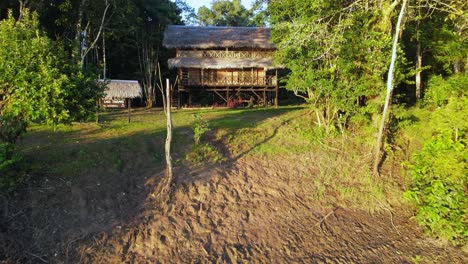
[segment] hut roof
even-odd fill
[[[138,81],[134,80],[120,80],[113,79],[109,80],[106,80],[107,84],[103,94],[105,94],[104,98],[108,99],[115,98],[133,98],[142,97],[142,89]],[[98,80],[102,82],[104,80]]]
[[[164,36],[163,45],[167,48],[198,48],[202,49],[215,48],[252,48],[273,49],[276,47],[269,41],[270,35],[270,29],[263,27],[222,27],[208,26],[204,27],[196,26],[185,26],[171,25],[166,28]]]
[[[176,57],[168,60],[168,64],[170,68],[199,68],[212,69],[235,68],[263,68],[266,70],[278,68],[274,66],[272,58],[255,59],[251,58],[238,59],[214,58],[194,58]]]

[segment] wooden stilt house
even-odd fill
[[[106,87],[104,91],[104,98],[101,99],[101,106],[108,108],[123,108],[131,106],[131,100],[137,98],[142,98],[142,88],[138,81],[134,80],[118,80],[112,79],[110,80],[105,80],[106,84]],[[100,82],[104,82],[104,80],[100,80]]]
[[[176,49],[176,57],[168,60],[169,68],[177,68],[178,74],[178,90],[174,91],[173,97],[174,105],[192,105],[192,93],[196,92],[205,91],[213,93],[213,99],[217,94],[229,107],[232,102],[238,102],[246,99],[245,95],[263,105],[278,105],[278,81],[276,68],[273,63],[273,54],[276,48],[270,41],[270,28],[248,27],[213,27],[179,26],[171,25],[166,28],[163,44],[166,48]],[[244,98],[239,97],[244,94]]]

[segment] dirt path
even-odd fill
[[[402,209],[372,214],[335,207],[327,207],[306,198],[313,177],[309,177],[311,182],[290,180],[309,172],[299,169],[293,170],[285,164],[293,160],[284,159],[274,162],[258,159],[238,160],[234,165],[196,171],[184,176],[178,171],[179,178],[170,211],[163,214],[151,208],[153,202],[150,194],[143,215],[133,223],[108,233],[103,233],[78,249],[76,257],[79,262],[96,263],[115,263],[119,262],[142,263],[193,263],[245,263],[283,263],[288,262],[311,263],[409,263],[413,260],[432,263],[462,263],[468,256],[456,248],[439,246],[435,241],[424,237],[421,231]]]

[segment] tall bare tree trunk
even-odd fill
[[[380,126],[377,138],[375,153],[375,158],[374,162],[373,171],[374,175],[379,175],[379,165],[381,160],[380,156],[384,138],[384,129],[386,125],[388,115],[390,110],[390,106],[391,98],[393,91],[393,81],[395,64],[397,56],[397,48],[399,40],[402,18],[403,20],[404,13],[405,7],[406,9],[407,0],[403,0],[401,7],[395,32],[393,40],[392,53],[391,61],[388,73],[387,86],[387,90],[383,112]]]
[[[421,77],[422,65],[422,56],[421,45],[420,40],[418,40],[417,47],[417,59],[416,68],[417,70],[415,78],[416,90],[416,99],[417,101],[421,99],[422,89]]]
[[[416,54],[417,58],[416,65],[415,86],[416,84],[415,91],[415,98],[417,102],[421,99],[422,89],[421,77],[422,71],[422,56],[421,43],[420,22],[422,18],[421,17],[421,0],[418,0],[418,10],[417,8],[418,16],[416,28],[416,33],[417,49]]]
[[[165,147],[166,167],[166,177],[168,178],[168,182],[172,182],[173,177],[172,168],[171,148],[172,136],[172,126],[171,105],[171,86],[169,80],[170,79],[166,79],[166,107],[167,131],[167,135],[165,143]]]
[[[103,29],[103,34],[102,38],[103,42],[103,80],[107,79],[106,78],[106,74],[107,68],[106,70],[107,65],[106,58],[106,53],[105,36],[105,32]]]
[[[141,47],[138,48],[138,53],[140,72],[142,73],[143,77],[144,94],[146,98],[146,107],[150,109],[155,101],[155,87],[163,84],[158,85],[157,82],[160,75],[160,69],[158,63],[158,56],[159,50],[154,48],[147,40],[142,40]],[[163,99],[163,106],[165,110],[165,102]],[[162,91],[162,97],[164,100],[164,94]]]
[[[82,25],[84,13],[84,7],[86,3],[86,0],[82,0],[79,6],[78,7],[78,19],[76,25],[75,40],[77,47],[76,45],[76,49],[73,53],[73,55],[77,61],[80,56],[82,47],[81,35],[82,33]],[[81,59],[78,61],[81,62]]]
[[[170,79],[166,79],[166,90],[164,93],[161,78],[159,77],[160,81],[159,88],[161,92],[163,99],[165,102],[164,107],[164,111],[166,116],[166,120],[167,134],[165,144],[165,150],[166,168],[164,176],[159,183],[156,190],[157,196],[159,200],[159,205],[162,210],[167,209],[167,206],[169,199],[174,178],[173,179],[172,160],[171,153],[172,131],[171,101],[170,99],[171,93],[171,86],[169,80]]]
[[[80,66],[83,70],[85,61],[87,55],[95,46],[100,37],[102,32],[104,28],[104,24],[107,17],[107,13],[110,7],[110,3],[106,0],[105,1],[105,6],[97,34],[96,34],[95,38],[91,43],[89,47],[81,47],[81,55]],[[82,41],[86,41],[85,39]],[[85,31],[86,33],[86,28]]]

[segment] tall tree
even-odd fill
[[[268,9],[272,26],[272,40],[277,44],[276,60],[290,69],[290,73],[287,79],[286,88],[310,102],[314,109],[318,124],[329,130],[336,126],[344,126],[349,118],[361,111],[369,111],[376,108],[370,107],[363,107],[373,103],[372,99],[378,97],[385,86],[382,78],[389,58],[390,40],[391,19],[393,15],[394,4],[386,1],[309,1],[289,0],[287,1],[270,1]]]
[[[198,9],[197,17],[200,24],[206,26],[210,25],[213,26],[250,26],[254,25],[252,19],[252,12],[248,10],[242,5],[240,0],[235,0],[231,1],[227,0],[214,0],[212,4],[211,8],[203,6]]]
[[[406,55],[410,61],[414,61],[415,74],[414,78],[415,82],[414,88],[409,91],[417,101],[423,97],[423,90],[424,84],[429,78],[430,74],[441,74],[445,75],[455,72],[460,72],[465,68],[466,58],[466,42],[467,36],[466,31],[468,24],[468,17],[466,14],[466,8],[468,5],[465,1],[443,1],[421,0],[414,0],[408,11],[408,19],[406,29],[403,35],[402,41],[404,45]]]
[[[65,108],[64,96],[67,92],[65,89],[70,80],[62,73],[60,55],[57,55],[60,51],[50,39],[46,37],[40,29],[37,15],[31,14],[28,9],[23,9],[20,19],[16,20],[11,11],[7,19],[0,21],[0,116],[2,120],[6,118],[28,123],[34,121],[42,121],[53,124],[67,120],[69,114]],[[16,138],[8,138],[13,144]]]
[[[167,25],[172,24],[178,24],[182,23],[180,14],[181,10],[175,3],[166,0],[164,1],[159,1],[159,4],[154,6],[149,5],[137,6],[139,11],[144,15],[144,19],[139,21],[139,26],[135,40],[139,62],[139,75],[142,80],[144,88],[146,103],[147,107],[152,107],[156,100],[156,89],[160,71],[158,71],[158,65],[159,61],[167,61],[169,54],[162,46],[163,33]]]
[[[375,157],[374,163],[373,170],[374,175],[379,175],[379,169],[380,157],[381,149],[383,144],[384,130],[387,120],[390,109],[390,105],[394,86],[394,78],[395,66],[397,59],[397,50],[400,37],[400,33],[403,19],[407,3],[407,0],[403,0],[396,27],[393,39],[392,53],[391,60],[388,72],[387,81],[387,88],[383,111],[376,144]]]

